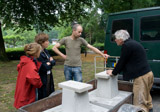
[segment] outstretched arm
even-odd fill
[[[110,56],[107,54],[103,54],[101,51],[89,44],[88,43],[87,47],[96,53],[101,55],[102,57],[107,58]]]
[[[52,49],[53,51],[64,59],[66,59],[66,55],[65,55],[61,52],[60,52],[58,48],[60,47],[60,43],[56,43]]]

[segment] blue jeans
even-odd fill
[[[82,82],[82,74],[81,67],[77,67],[67,66],[65,64],[64,69],[65,80],[73,80],[73,78],[75,82],[76,81]]]
[[[35,101],[38,101],[38,88],[35,89],[36,95]]]

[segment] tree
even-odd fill
[[[52,42],[52,39],[57,39],[58,37],[58,31],[54,28],[51,29],[53,30],[47,31],[44,32],[47,33],[49,36],[49,41]]]
[[[144,8],[150,7],[157,6],[160,4],[159,0],[115,0],[117,1],[113,0],[94,0],[95,4],[96,2],[96,7],[100,8],[102,12],[101,19],[101,24],[102,26],[106,26],[106,23],[108,18],[108,14],[111,13],[122,11],[131,10],[133,9]]]
[[[85,17],[87,16],[87,12],[84,8],[85,5],[90,6],[92,5],[92,0],[1,0],[0,7],[1,11],[0,12],[0,20],[2,20],[2,26],[4,26],[4,28],[13,28],[16,30],[21,31],[35,29],[33,28],[37,29],[37,31],[41,30],[42,31],[49,29],[51,25],[53,27],[57,25],[61,25],[65,22],[70,22],[74,20],[78,20],[80,17],[81,16]],[[1,35],[0,36],[0,50],[1,48],[4,52],[1,52],[0,57],[0,61],[3,57],[3,61],[5,59],[4,55],[5,51],[4,45],[4,41],[2,35]],[[0,34],[1,34],[3,33],[1,31]]]
[[[17,46],[17,42],[18,43],[24,44],[20,42],[24,40],[24,37],[22,37],[19,35],[7,35],[9,36],[5,36],[4,39],[6,44],[16,47]]]
[[[113,0],[95,0],[96,3],[98,3],[98,7],[102,9],[102,11],[106,13],[110,13],[122,11],[135,9],[139,8],[143,8],[156,6],[156,2],[155,1],[157,0],[115,0],[117,1]]]
[[[90,18],[86,19],[84,19],[82,20],[82,24],[84,31],[85,36],[87,40],[88,40],[90,44],[93,44],[95,42],[100,42],[99,40],[105,41],[104,40],[105,35],[104,33],[104,29],[105,28],[101,27],[100,22],[101,24],[101,14],[98,13],[98,9],[97,7],[93,7],[89,12],[90,12],[89,14]]]
[[[68,25],[56,28],[59,33],[58,32],[59,36],[58,34],[58,39],[62,39],[63,37],[70,36],[72,33],[72,29],[70,24]]]
[[[34,42],[34,38],[36,34],[36,31],[35,30],[31,30],[29,31],[25,30],[25,31],[17,33],[16,32],[13,34],[18,35],[20,36],[25,38],[24,39],[23,44],[27,44],[33,42]]]
[[[4,41],[2,37],[2,33],[1,24],[0,22],[0,60],[7,61],[8,61],[7,55],[5,49],[4,45]]]

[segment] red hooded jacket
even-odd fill
[[[21,55],[20,62],[17,66],[18,75],[17,80],[15,94],[14,99],[15,97],[14,105],[16,109],[17,107],[17,109],[23,106],[31,103],[35,101],[36,95],[36,91],[35,93],[36,88],[40,88],[42,85],[42,83],[40,77],[38,73],[38,70],[40,66],[40,63],[38,62],[36,67],[36,65],[34,61],[33,63],[33,58],[30,58],[26,56],[22,56]]]

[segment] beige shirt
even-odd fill
[[[66,59],[64,65],[71,66],[76,66],[74,67],[79,66],[83,65],[82,64],[81,57],[81,45],[83,45],[87,46],[88,44],[88,42],[84,39],[81,37],[78,38],[74,40],[69,36],[67,37],[65,37],[59,41],[60,45],[65,45],[66,55]]]

